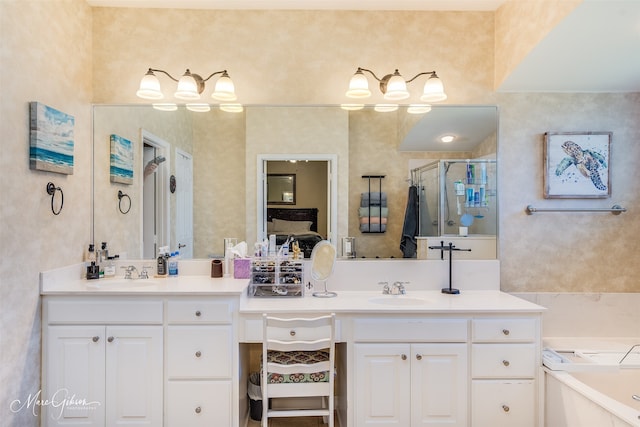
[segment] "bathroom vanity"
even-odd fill
[[[313,298],[310,292],[300,298],[257,298],[247,296],[247,280],[213,279],[204,274],[185,275],[175,278],[132,281],[103,279],[90,283],[71,270],[42,274],[43,322],[42,397],[61,403],[42,406],[42,426],[60,426],[73,422],[91,426],[131,425],[166,426],[246,426],[249,408],[246,386],[250,372],[259,368],[251,365],[251,353],[258,349],[262,338],[261,316],[263,312],[303,316],[321,312],[334,312],[337,318],[337,343],[336,414],[341,426],[393,425],[410,426],[540,426],[539,384],[541,320],[542,307],[493,289],[462,290],[461,295],[446,295],[428,286],[411,285],[406,295],[382,295],[375,283],[360,283],[351,287],[341,280],[337,298]]]

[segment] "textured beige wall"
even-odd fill
[[[494,88],[499,88],[501,84],[516,67],[547,34],[583,0],[508,0],[495,12],[495,73]]]
[[[9,405],[15,399],[25,400],[40,389],[40,327],[39,272],[81,261],[84,247],[89,243],[91,211],[91,68],[92,14],[85,1],[75,0],[53,2],[2,0],[0,4],[0,84],[2,91],[0,105],[2,152],[0,156],[0,169],[4,175],[1,192],[0,215],[0,374],[0,419],[3,426],[27,427],[40,425],[30,408],[12,412]],[[68,175],[29,170],[29,101],[39,101],[74,116],[74,174]],[[51,199],[44,190],[49,180],[63,189],[65,206],[58,216],[51,214]]]

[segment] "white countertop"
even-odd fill
[[[270,312],[285,312],[290,313],[316,311],[320,312],[381,313],[438,313],[442,314],[463,313],[504,313],[513,311],[534,313],[543,312],[545,308],[503,292],[490,290],[482,291],[463,291],[457,295],[448,295],[435,290],[409,292],[405,295],[384,295],[379,291],[374,292],[360,291],[338,291],[338,295],[333,298],[322,298],[310,296],[300,297],[277,297],[263,298],[249,297],[244,292],[240,301],[240,313],[244,314]]]

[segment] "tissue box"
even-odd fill
[[[239,279],[247,279],[251,277],[251,258],[234,258],[234,278]]]

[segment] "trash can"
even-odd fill
[[[249,375],[248,385],[247,386],[248,394],[250,401],[250,416],[251,420],[258,421],[262,421],[262,414],[263,410],[262,403],[262,395],[260,383],[260,375],[257,371]]]

